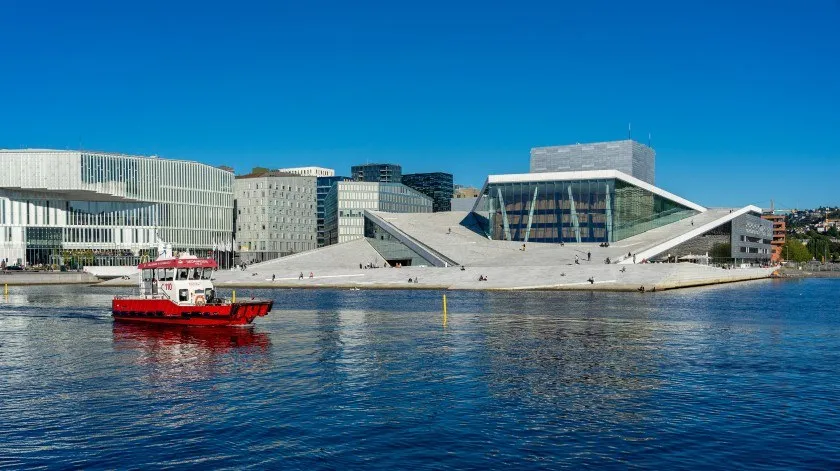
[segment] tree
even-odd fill
[[[710,252],[710,256],[714,259],[732,259],[731,250],[731,243],[715,243],[712,247]]]
[[[801,243],[798,239],[788,238],[785,243],[781,254],[784,259],[789,261],[802,262],[808,261],[812,259],[812,256],[807,247]]]
[[[262,167],[253,167],[252,170],[252,174],[258,175],[261,174],[268,173],[270,170],[268,168]]]

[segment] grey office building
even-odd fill
[[[358,165],[350,167],[353,181],[371,182],[392,183],[402,183],[402,170],[400,165],[396,164],[382,163],[372,163],[370,164]]]
[[[273,171],[236,177],[234,184],[235,210],[235,233],[238,262],[254,263],[316,248],[316,221],[317,211],[316,176],[302,176],[280,172]]]
[[[655,152],[652,148],[632,140],[616,141],[558,146],[532,148],[530,154],[530,173],[584,171],[599,170],[617,170],[651,184],[655,184]]]

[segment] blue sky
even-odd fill
[[[625,138],[631,121],[634,138],[646,143],[650,132],[657,155],[657,185],[707,206],[755,204],[767,207],[772,197],[779,208],[840,204],[836,183],[840,177],[840,0],[703,2],[637,1],[513,2],[395,1],[164,2],[65,2],[0,0],[0,147],[82,148],[197,160],[215,165],[228,164],[243,172],[257,165],[272,167],[322,165],[346,174],[353,163],[380,161],[401,163],[405,172],[448,171],[461,183],[480,185],[488,173],[527,172],[530,147]]]

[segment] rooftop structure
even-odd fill
[[[616,141],[532,148],[530,162],[530,173],[547,172],[560,172],[602,170],[617,170],[650,184],[655,184],[655,152],[652,148],[632,140]]]
[[[371,163],[369,164],[357,165],[351,167],[351,176],[354,181],[393,183],[401,183],[402,173],[401,166],[397,164],[383,163]]]
[[[313,166],[305,167],[281,168],[276,171],[298,175],[303,176],[326,177],[331,177],[335,175],[335,170],[333,169]]]

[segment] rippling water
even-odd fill
[[[512,466],[518,469],[592,466],[620,468],[840,468],[840,280],[813,279],[797,281],[768,281],[659,293],[510,293],[450,292],[448,325],[442,325],[441,292],[403,291],[240,290],[237,294],[275,297],[275,311],[248,328],[148,328],[113,323],[109,316],[110,297],[124,290],[69,287],[10,287],[10,297],[0,299],[0,468],[98,468],[153,467],[206,468],[478,468]]]

